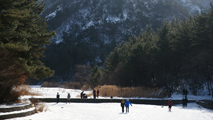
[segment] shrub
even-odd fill
[[[86,90],[91,89],[89,84],[86,84],[82,86],[81,89],[82,90]]]
[[[16,91],[12,91],[6,96],[5,97],[6,101],[5,101],[7,104],[18,103],[21,101],[18,99],[20,95],[20,93]]]
[[[35,111],[36,113],[45,111],[45,113],[48,109],[48,108],[44,103],[40,103],[42,102],[38,100],[33,98],[28,99],[30,100],[31,104],[33,104],[35,108]]]
[[[95,88],[97,90],[98,88],[100,92],[100,96],[108,97],[112,96],[123,97],[145,97],[158,98],[162,98],[163,96],[161,91],[157,88],[153,88],[139,87],[124,87],[122,88],[115,85],[102,85],[104,86],[99,86]]]
[[[98,88],[100,92],[99,95],[102,96],[106,97],[113,96],[118,96],[119,94],[119,90],[120,88],[115,85],[102,85],[104,86],[99,86],[94,89],[98,90]]]
[[[17,92],[17,94],[18,92],[20,96],[29,95],[35,96],[40,95],[41,95],[41,93],[35,92],[33,92],[30,86],[24,85],[20,85],[22,86],[17,86],[13,88],[13,91]]]
[[[48,109],[48,107],[43,103],[38,103],[36,106],[36,112],[46,112]]]

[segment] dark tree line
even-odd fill
[[[187,19],[181,21],[177,19],[170,22],[164,21],[161,28],[156,31],[158,32],[153,31],[151,27],[147,26],[146,32],[142,33],[139,37],[134,37],[130,38],[128,42],[120,43],[108,56],[105,62],[104,75],[103,82],[106,84],[116,84],[122,86],[137,86],[156,87],[163,88],[169,92],[179,87],[186,87],[183,83],[188,84],[195,95],[200,87],[201,89],[204,82],[208,87],[210,92],[213,80],[212,81],[213,70],[212,72],[213,64],[213,7],[211,3],[211,8],[209,12],[205,13],[198,14],[192,17],[191,16]]]

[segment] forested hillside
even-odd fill
[[[46,57],[42,61],[49,67],[55,71],[55,76],[52,80],[65,81],[82,81],[78,75],[80,68],[75,65],[80,65],[84,66],[88,74],[90,70],[86,68],[92,68],[96,65],[102,68],[102,77],[95,81],[104,84],[115,84],[123,86],[134,86],[163,87],[169,91],[180,86],[180,84],[191,85],[195,89],[208,82],[209,90],[211,85],[211,58],[210,49],[206,50],[206,45],[211,45],[210,43],[202,41],[202,36],[208,37],[205,34],[210,32],[205,28],[207,23],[211,26],[211,20],[198,18],[201,16],[210,16],[210,13],[206,14],[209,10],[211,0],[200,1],[198,0],[138,0],[76,0],[71,1],[67,0],[45,0],[47,4],[45,10],[42,14],[42,17],[46,18],[50,30],[56,30],[57,36],[52,39],[53,43],[47,47],[45,53]],[[201,36],[198,32],[202,28],[206,30]],[[83,81],[88,81],[89,77],[86,73]],[[203,72],[196,74],[199,71]]]
[[[208,94],[211,94],[213,79],[213,20],[213,5],[209,12],[195,15],[195,16],[184,19],[181,21],[177,19],[170,22],[165,20],[162,24],[162,27],[155,32],[149,25],[145,31],[137,37],[132,37],[128,41],[124,43],[120,43],[108,56],[105,62],[105,66],[103,74],[103,78],[99,81],[105,84],[116,84],[120,86],[143,86],[163,88],[169,93],[176,89],[189,88],[196,96],[198,89],[208,89]]]
[[[147,25],[151,25],[155,31],[161,27],[162,20],[171,20],[177,18],[182,19],[187,17],[194,12],[194,13],[198,12],[204,8],[200,4],[200,8],[195,5],[193,9],[186,6],[189,3],[184,3],[180,1],[172,0],[136,0],[132,1],[126,0],[79,0],[73,0],[72,2],[68,0],[45,0],[46,4],[45,10],[41,15],[46,18],[49,26],[49,29],[57,31],[57,36],[53,40],[54,42],[49,46],[45,52],[46,58],[42,60],[46,65],[55,70],[55,75],[56,79],[66,80],[70,80],[74,76],[75,72],[75,65],[90,64],[92,66],[97,65],[102,67],[107,55],[121,42],[126,41],[132,36],[137,36],[141,33],[145,31]]]

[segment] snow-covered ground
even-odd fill
[[[176,105],[172,107],[172,111],[170,113],[167,106],[148,105],[140,104],[131,104],[129,113],[122,113],[121,110],[120,103],[66,103],[44,103],[47,111],[34,114],[30,116],[10,119],[11,120],[137,120],[193,120],[213,120],[213,110],[206,109],[200,106],[195,103],[188,103],[188,107],[184,108],[180,105]],[[58,91],[61,98],[66,98],[68,92],[71,94],[71,98],[79,98],[81,90],[58,88],[45,88],[38,86],[32,86],[32,91],[42,94],[42,96],[36,96],[34,97],[47,98],[55,98]],[[192,100],[211,99],[211,96],[197,96],[189,95],[188,98]],[[182,99],[182,95],[178,94],[175,94],[170,98],[179,100]],[[30,98],[32,96],[24,96],[20,98],[22,99]],[[84,92],[89,95],[93,91],[89,90]],[[109,97],[99,97],[105,99],[109,99]],[[136,98],[139,99],[148,99],[146,98]],[[135,98],[130,98],[129,97],[130,101]],[[164,99],[170,99],[169,97]],[[123,97],[119,99],[124,99]]]
[[[173,111],[169,112],[167,106],[161,107],[163,106],[150,105],[132,104],[132,106],[130,106],[130,112],[128,113],[123,113],[121,112],[121,108],[119,103],[69,103],[71,104],[61,103],[58,104],[54,103],[45,103],[48,108],[48,111],[40,113],[25,117],[10,119],[13,120],[213,120],[213,110],[209,110],[201,107],[195,103],[190,103],[187,108],[182,108],[182,106],[180,105],[171,107]]]
[[[34,96],[36,98],[56,98],[56,94],[58,93],[60,94],[60,98],[67,98],[67,94],[69,93],[71,94],[71,98],[80,98],[80,94],[82,91],[78,89],[72,89],[56,88],[58,87],[53,88],[45,87],[35,86],[31,86],[33,92],[39,93],[42,95],[40,96]],[[190,95],[187,96],[188,100],[201,100],[205,99],[209,100],[213,98],[212,97],[208,95],[204,96],[196,96],[188,94]],[[174,94],[169,98],[163,98],[166,99],[171,99],[178,100],[182,100],[183,96],[180,94]],[[127,98],[130,99],[161,99],[159,98]],[[88,95],[90,94],[92,95],[92,90],[88,90],[83,92]],[[32,96],[22,96],[21,99],[27,98],[31,98]],[[101,99],[110,99],[110,97],[98,97]],[[128,99],[126,98],[122,98],[114,96],[113,98],[120,99]],[[93,98],[93,96],[89,96],[87,97],[89,98]]]

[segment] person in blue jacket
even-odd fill
[[[129,105],[133,106],[132,105],[131,102],[127,99],[125,102],[126,108],[126,112],[129,112]]]

